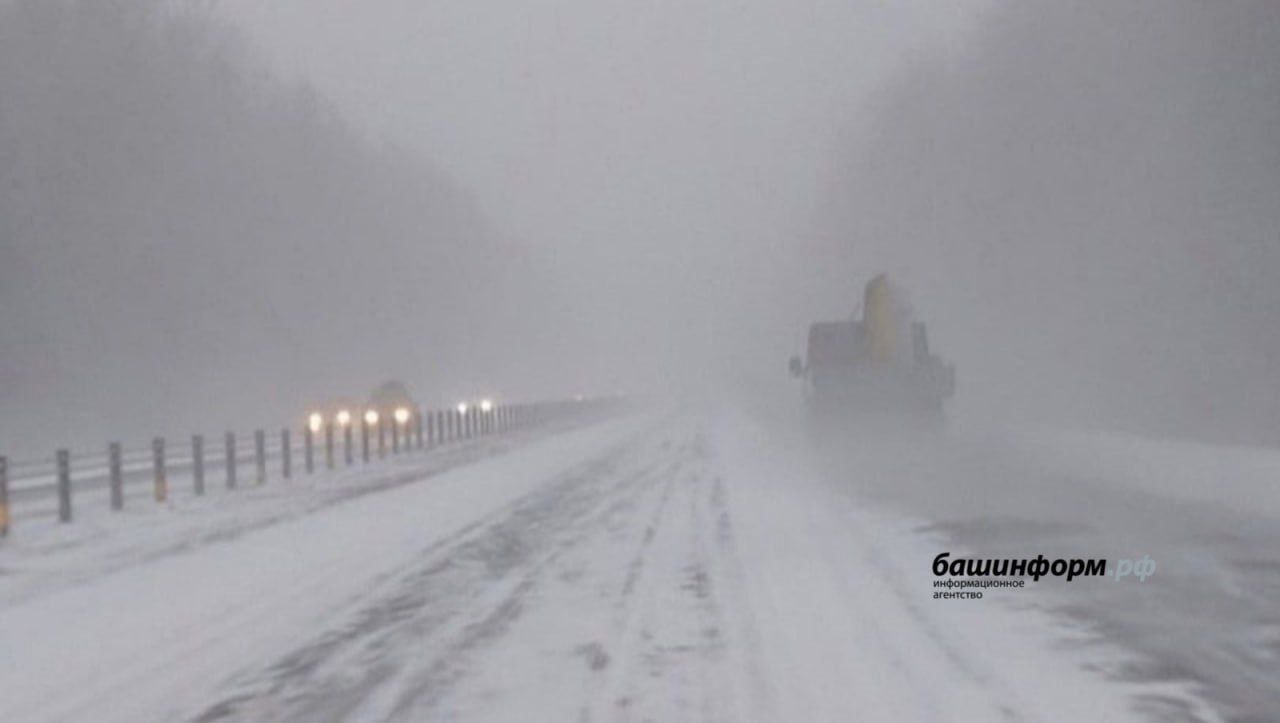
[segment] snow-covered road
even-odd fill
[[[1175,710],[1195,720],[1219,719],[1182,677],[1119,681],[1109,673],[1134,659],[1080,620],[1055,614],[1051,594],[991,595],[980,601],[934,601],[929,562],[947,544],[933,517],[890,504],[872,504],[796,435],[781,433],[776,421],[738,413],[637,415],[539,436],[403,457],[350,478],[255,493],[84,523],[0,547],[0,678],[6,720],[308,720],[574,721],[1125,720]]]

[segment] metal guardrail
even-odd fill
[[[157,436],[148,447],[126,448],[114,441],[99,452],[73,454],[67,449],[59,449],[50,459],[13,462],[0,455],[0,537],[8,536],[14,523],[15,507],[56,500],[57,518],[65,524],[73,521],[75,500],[85,492],[107,489],[110,508],[119,512],[126,503],[126,492],[149,480],[155,502],[162,503],[169,499],[172,480],[189,480],[192,495],[204,495],[208,486],[220,478],[228,491],[242,483],[241,470],[253,475],[247,479],[256,485],[266,484],[273,473],[286,480],[297,475],[362,465],[392,455],[432,449],[448,443],[499,434],[571,415],[604,410],[621,402],[617,397],[528,403],[468,409],[411,410],[403,421],[377,422],[349,418],[345,425],[326,419],[297,428],[283,427],[270,434],[262,428],[248,434],[227,433],[214,440],[198,434],[177,442]],[[51,516],[31,511],[30,517]]]

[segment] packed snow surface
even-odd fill
[[[75,524],[33,523],[0,545],[0,680],[6,720],[152,720],[667,721],[1141,720],[1175,713],[1191,720],[1220,720],[1204,679],[1182,674],[1138,677],[1122,673],[1145,661],[1140,629],[1128,640],[1083,614],[1063,614],[1072,599],[1063,586],[989,593],[981,600],[935,600],[930,563],[938,552],[982,550],[983,535],[914,503],[929,496],[883,494],[895,471],[924,485],[943,465],[914,445],[915,463],[887,468],[893,443],[869,445],[866,455],[824,455],[799,422],[746,411],[646,413],[537,433],[529,432],[395,457],[375,465],[197,498],[176,495],[163,507],[132,502],[123,514],[85,508]],[[1074,555],[1075,548],[1049,545],[1012,552]],[[929,448],[969,446],[950,436]],[[858,447],[847,437],[832,449]]]

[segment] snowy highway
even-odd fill
[[[0,723],[557,723],[1280,722],[1280,0],[920,0],[435,2],[322,0],[0,0]]]
[[[1127,625],[1118,603],[1133,617],[1133,599],[1098,592],[1119,587],[1107,580],[990,593],[981,601],[935,601],[929,563],[939,551],[986,545],[1010,518],[1007,510],[994,510],[988,528],[949,522],[874,489],[897,473],[894,490],[932,483],[917,441],[913,463],[902,462],[894,443],[873,439],[842,473],[803,428],[766,415],[734,411],[715,414],[652,413],[468,443],[302,484],[276,484],[207,500],[190,499],[63,527],[34,525],[0,547],[0,683],[13,720],[356,720],[529,721],[1060,720],[1225,719],[1208,680],[1190,668],[1143,656],[1152,628],[1166,636],[1183,624],[1176,608]],[[1238,618],[1194,639],[1211,654],[1249,622]],[[935,462],[972,442],[951,433],[929,443]],[[1074,552],[1043,536],[1011,552]],[[1184,600],[1217,603],[1190,590],[1195,575],[1172,571]],[[1235,702],[1267,706],[1262,687]]]

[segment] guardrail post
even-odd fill
[[[157,503],[164,503],[167,498],[167,482],[165,460],[165,443],[163,438],[159,437],[153,439],[154,497]]]
[[[265,484],[267,480],[266,458],[265,445],[265,431],[261,429],[257,429],[254,436],[255,442],[256,482],[259,485]]]
[[[361,419],[361,438],[362,462],[367,464],[370,459],[370,444],[369,423],[367,419]]]
[[[292,469],[291,458],[291,434],[288,426],[281,429],[280,437],[281,439],[281,453],[282,479],[287,480],[291,478]]]
[[[309,422],[304,428],[304,459],[305,470],[308,475],[314,473],[314,434]]]
[[[7,457],[0,455],[0,538],[8,535],[10,524],[10,517],[8,499],[9,495],[8,484],[8,466]]]
[[[197,496],[202,496],[205,492],[204,437],[199,434],[192,435],[191,445],[193,480],[194,491]]]
[[[332,470],[334,467],[334,442],[333,427],[331,423],[325,422],[324,426],[325,442],[325,459],[326,469]]]
[[[237,467],[236,440],[234,432],[226,432],[224,439],[226,473],[226,485],[227,489],[235,489],[237,485]]]
[[[348,422],[343,428],[344,434],[344,460],[345,466],[350,467],[353,463],[353,430],[352,423]]]
[[[70,474],[70,458],[69,451],[65,449],[59,449],[56,453],[58,499],[59,499],[59,522],[68,523],[72,520],[71,479]]]
[[[121,443],[113,442],[108,445],[108,457],[110,500],[111,509],[117,511],[123,509],[123,485],[122,462],[122,452]]]

